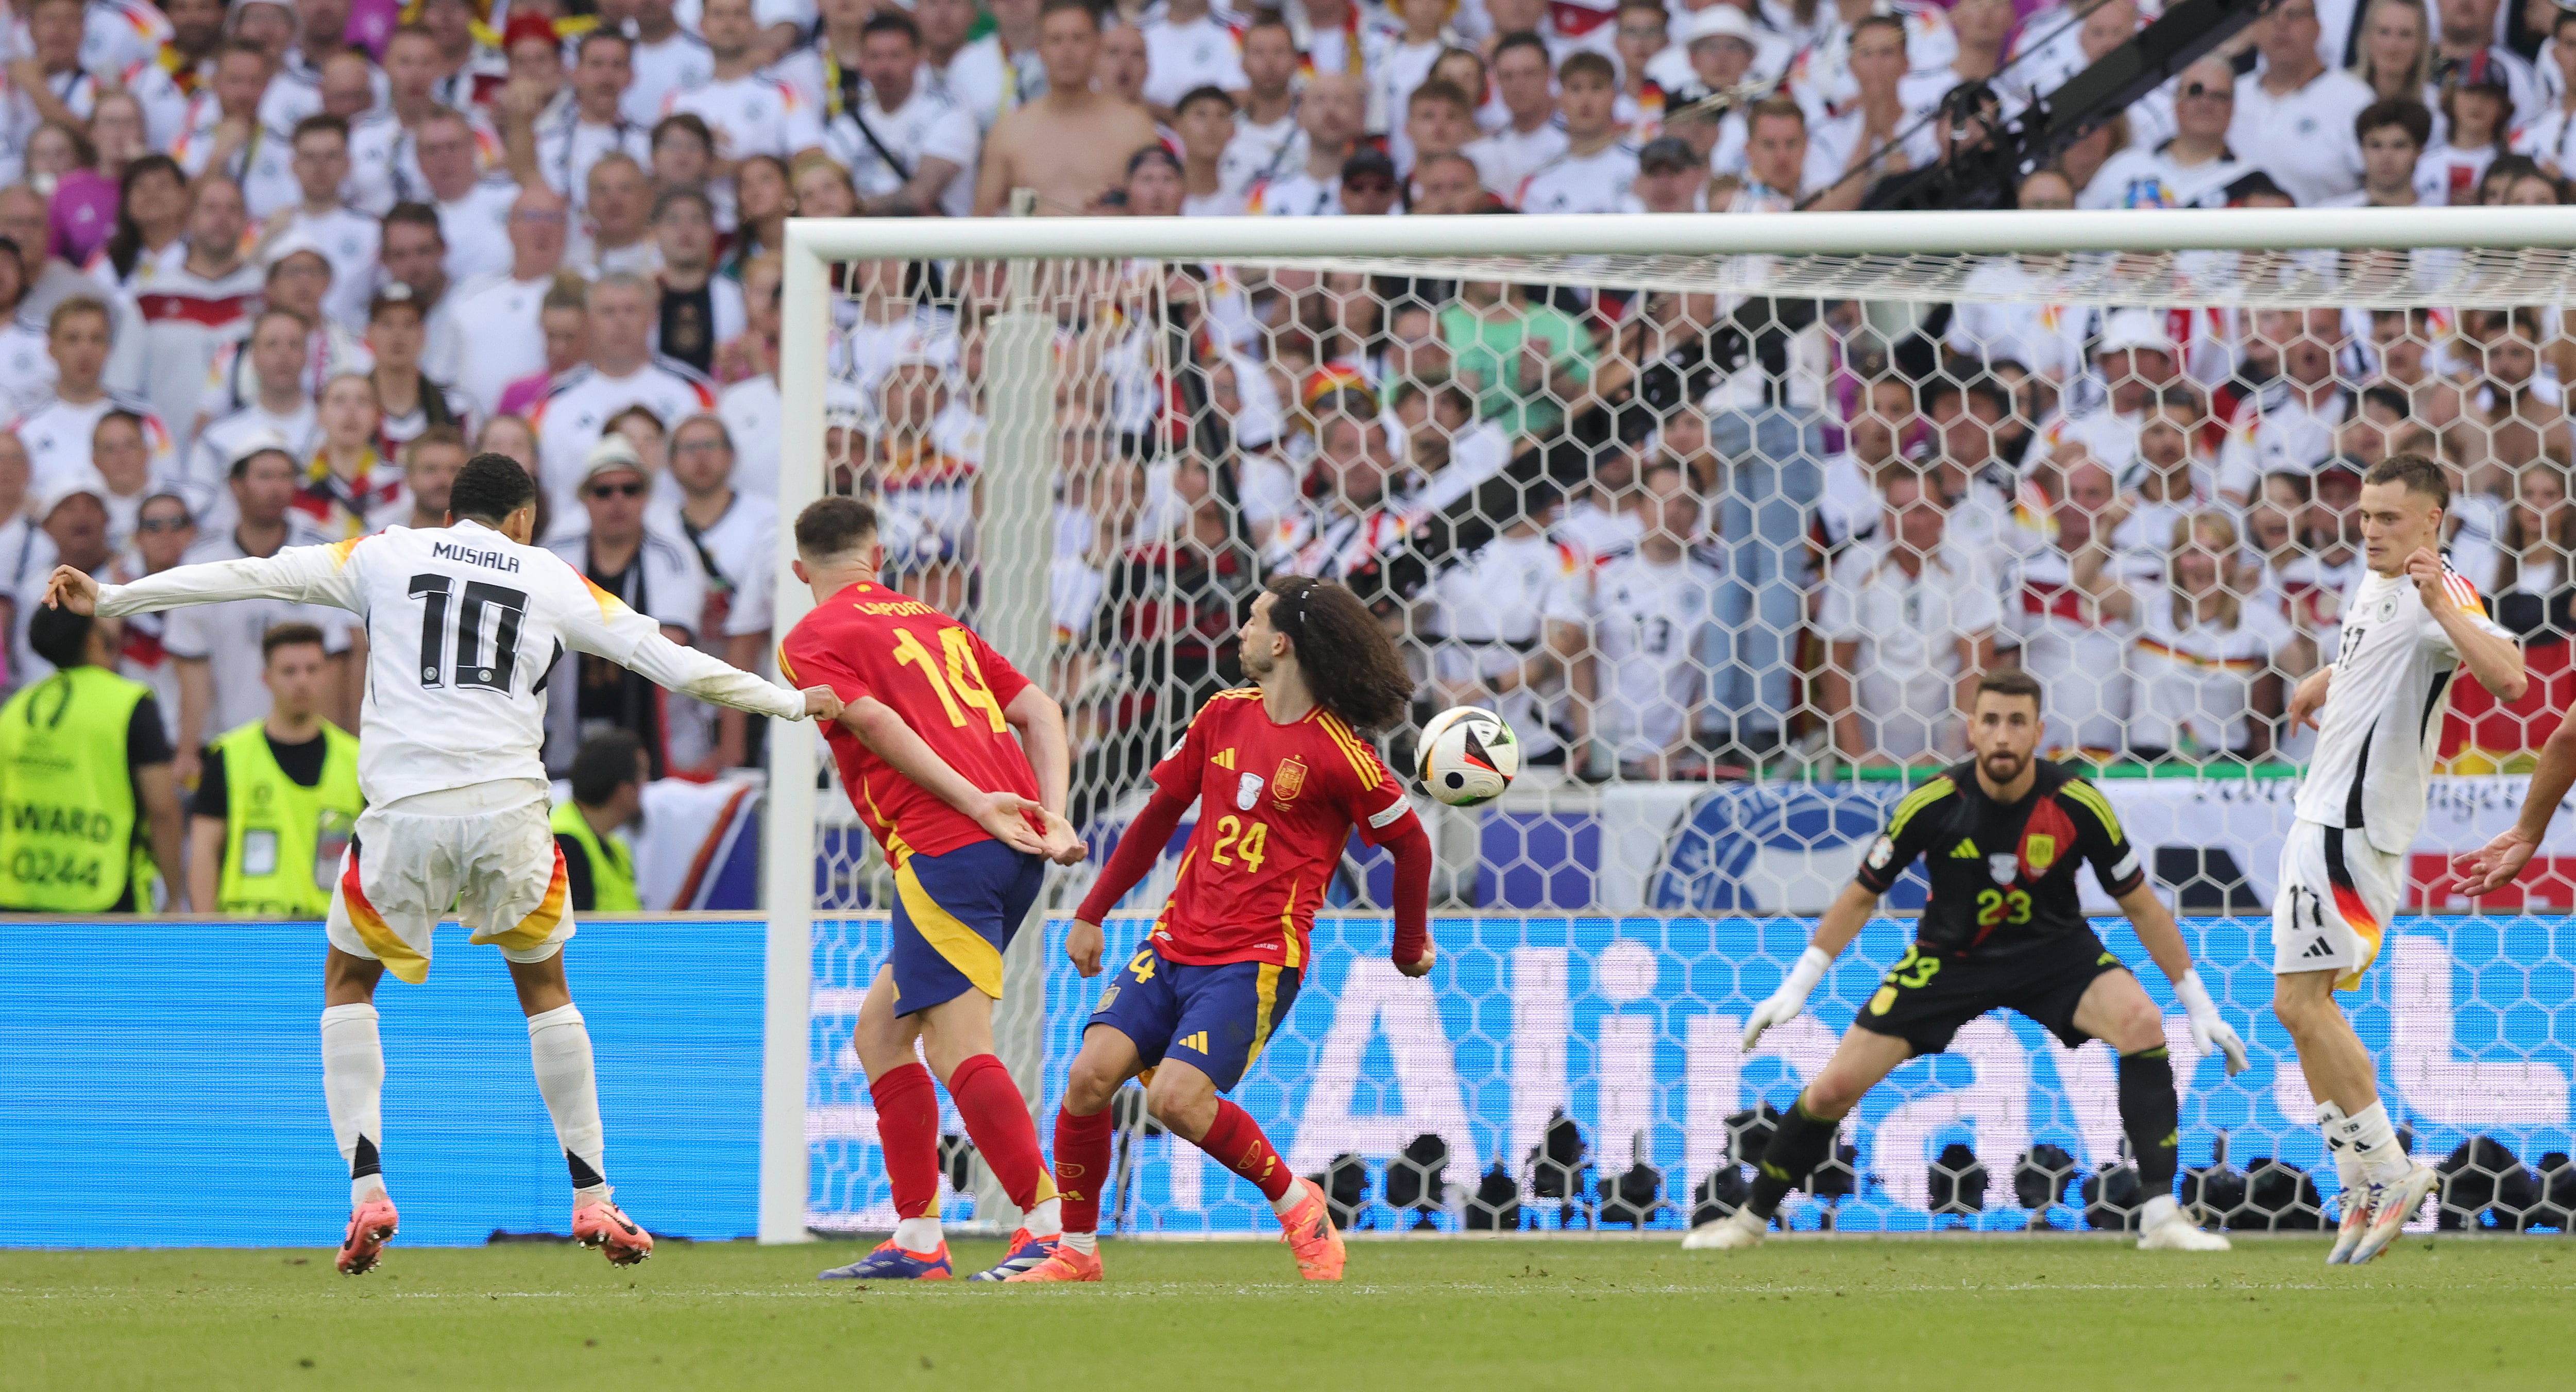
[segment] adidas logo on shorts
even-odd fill
[[[2331,957],[2333,953],[2330,945],[2324,937],[2318,937],[2301,954],[2302,959],[2324,958]]]

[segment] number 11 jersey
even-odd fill
[[[859,583],[845,588],[801,618],[779,647],[780,672],[796,686],[828,685],[848,704],[870,696],[888,707],[956,772],[980,790],[1039,798],[1036,776],[1004,716],[1008,705],[1032,683],[969,628],[937,609],[876,583]],[[992,837],[980,824],[902,776],[837,721],[824,731],[850,801],[897,869],[913,854],[936,856]]]

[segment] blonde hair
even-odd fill
[[[2205,540],[2220,564],[2217,588],[2220,627],[2232,631],[2242,623],[2242,598],[2229,582],[2227,572],[2228,559],[2242,544],[2235,520],[2223,510],[2207,509],[2176,518],[2168,547],[2167,582],[2175,628],[2189,627],[2195,618],[2195,599],[2178,588],[2175,563],[2184,551]]]
[[[2411,69],[2406,75],[2406,87],[2398,95],[2402,98],[2421,102],[2424,89],[2431,84],[2434,43],[2430,19],[2425,8],[2414,0],[2371,0],[2363,17],[2356,57],[2348,71],[2371,89],[2376,97],[2378,85],[2374,77],[2367,36],[2373,18],[2383,7],[2412,14],[2418,21],[2419,42]]]

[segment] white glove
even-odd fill
[[[2200,1055],[2205,1057],[2214,1049],[2225,1055],[2227,1075],[2233,1076],[2249,1066],[2244,1043],[2234,1028],[2222,1019],[2210,994],[2198,977],[2195,969],[2173,984],[2175,991],[2187,1011],[2192,1038]]]
[[[1754,1010],[1748,1020],[1743,1038],[1743,1048],[1750,1052],[1765,1031],[1796,1017],[1802,1010],[1808,997],[1831,963],[1831,958],[1820,949],[1811,945],[1802,954],[1780,987]]]

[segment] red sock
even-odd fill
[[[1046,1169],[1026,1103],[1001,1061],[988,1053],[963,1060],[950,1074],[946,1085],[977,1151],[1004,1186],[1012,1202],[1024,1212],[1057,1194]]]
[[[1105,1107],[1090,1116],[1079,1116],[1060,1109],[1055,1126],[1055,1179],[1062,1201],[1062,1219],[1065,1230],[1073,1232],[1096,1232],[1104,1191],[1111,1177],[1114,1129],[1112,1109]]]
[[[879,1138],[899,1218],[912,1219],[924,1216],[936,1200],[939,1175],[938,1139],[939,1111],[932,1076],[920,1063],[907,1063],[883,1073],[869,1084],[876,1112]]]
[[[1259,1127],[1239,1106],[1221,1097],[1217,1103],[1217,1116],[1205,1135],[1197,1142],[1199,1147],[1260,1189],[1268,1199],[1276,1200],[1287,1193],[1295,1178]]]

